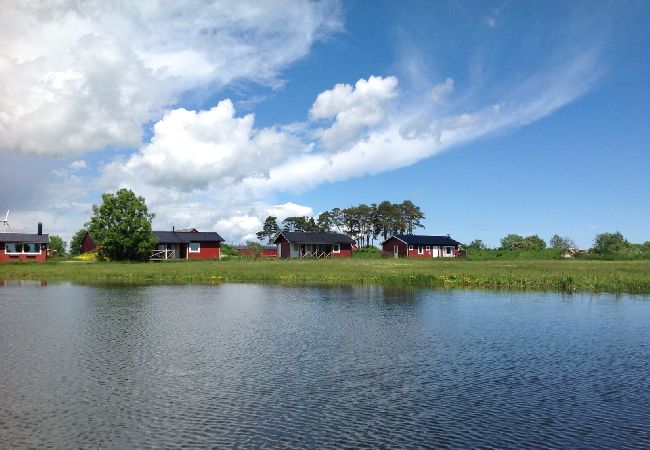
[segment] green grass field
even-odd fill
[[[249,259],[216,261],[184,261],[153,263],[116,263],[53,261],[45,263],[14,263],[0,264],[0,280],[23,279],[54,281],[67,281],[84,284],[124,283],[195,284],[216,284],[224,282],[256,282],[294,284],[362,284],[367,283],[404,286],[477,288],[519,290],[551,290],[569,292],[605,292],[650,293],[650,261],[516,260],[408,260],[351,258],[347,259],[305,260],[253,260]]]

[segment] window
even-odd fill
[[[424,253],[424,249],[423,246],[419,245],[421,246],[418,246],[418,254],[422,254]]]
[[[340,253],[340,244],[333,244],[333,253]]]
[[[199,253],[200,251],[200,243],[198,242],[190,242],[188,246],[188,248],[190,253]]]
[[[451,255],[452,253],[452,247],[445,247],[445,254],[447,255]]]
[[[36,243],[5,243],[5,254],[41,254],[41,245]]]
[[[413,245],[409,245],[408,250],[413,250]]]
[[[294,252],[299,252],[299,244],[295,243],[294,245],[293,243],[293,248]]]
[[[426,247],[426,251],[429,252],[431,248],[428,244]]]

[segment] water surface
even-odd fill
[[[482,291],[399,290],[372,286],[339,288],[295,287],[232,284],[219,286],[90,287],[66,285],[0,287],[0,442],[3,447],[267,446],[272,447],[541,447],[638,448],[650,446],[650,297],[566,295],[550,293],[494,293]]]

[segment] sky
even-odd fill
[[[10,210],[9,223],[14,231],[36,232],[36,222],[43,222],[44,231],[67,240],[88,221],[102,194],[126,187],[145,198],[156,230],[191,227],[220,233],[229,243],[253,239],[267,216],[317,215],[322,211],[365,203],[413,201],[427,215],[419,234],[449,235],[464,243],[479,239],[494,247],[506,234],[538,235],[547,241],[555,234],[572,238],[580,247],[588,248],[598,233],[620,231],[631,242],[650,241],[650,1],[308,1],[304,0],[242,1],[7,1],[0,2],[0,211]]]

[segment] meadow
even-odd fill
[[[257,260],[244,258],[212,261],[185,261],[137,263],[109,262],[49,261],[45,263],[8,263],[0,265],[0,280],[24,279],[52,281],[66,281],[82,284],[217,284],[225,282],[244,282],[292,284],[373,284],[445,288],[475,288],[517,290],[548,290],[566,292],[650,293],[650,261],[597,261],[573,259],[561,260],[512,259],[508,260],[454,260],[372,259],[355,258],[347,259],[304,260]]]

